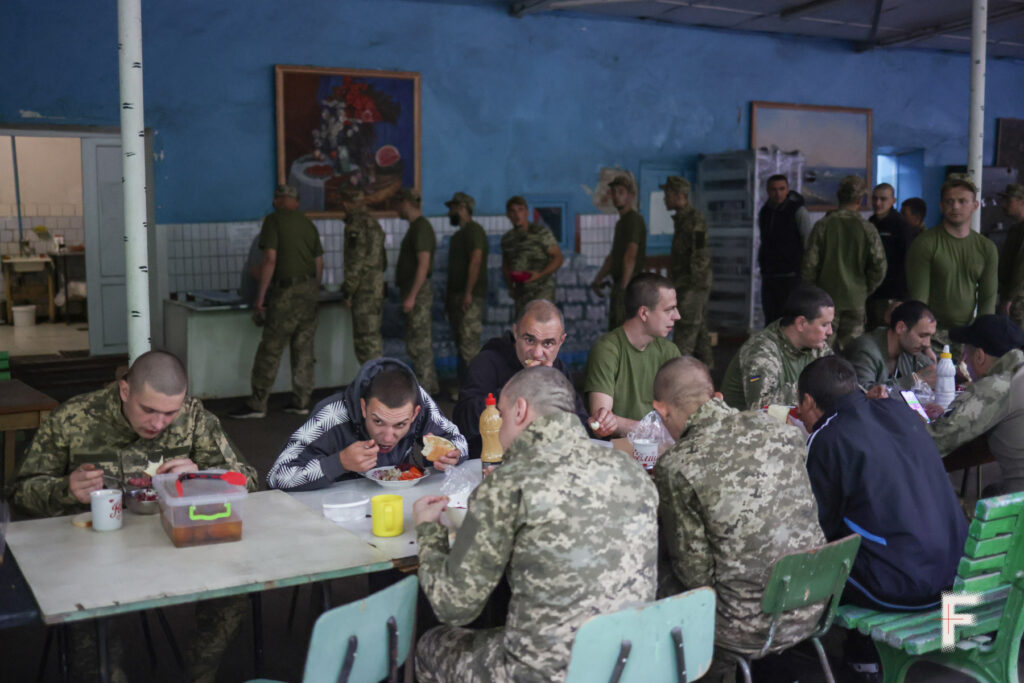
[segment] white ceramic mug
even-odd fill
[[[122,525],[122,491],[118,489],[102,489],[91,492],[90,496],[92,517],[92,528],[97,531],[107,531],[120,529]]]

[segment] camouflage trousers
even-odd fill
[[[506,657],[502,646],[503,628],[477,630],[448,626],[440,626],[429,630],[419,638],[416,648],[416,679],[422,683],[500,683],[517,680],[526,680],[523,675],[526,671]]]
[[[432,320],[433,289],[430,282],[426,280],[417,294],[413,309],[406,315],[405,326],[405,335],[407,350],[413,364],[413,368],[421,386],[431,395],[439,393],[439,384],[434,359],[431,330]]]
[[[681,318],[674,325],[673,340],[679,349],[682,355],[692,355],[707,365],[709,369],[713,368],[713,351],[707,325],[707,314],[709,291],[700,289],[687,289],[679,288],[677,294],[678,310]]]
[[[859,309],[852,309],[836,310],[832,326],[833,335],[829,338],[829,343],[834,349],[841,350],[847,346],[851,341],[864,333],[865,313],[864,307]]]
[[[272,289],[268,296],[266,320],[261,341],[256,354],[251,375],[252,395],[248,402],[248,408],[265,412],[269,394],[277,375],[281,357],[286,346],[290,347],[290,358],[292,373],[292,402],[295,407],[308,407],[314,386],[314,366],[315,362],[314,345],[318,314],[317,298],[319,283],[312,278],[305,282],[294,284],[287,287]]]
[[[518,319],[524,307],[531,301],[541,299],[554,303],[556,295],[556,284],[555,277],[552,275],[543,282],[539,283],[532,282],[528,283],[517,283],[513,285],[514,313],[514,320]]]
[[[480,297],[474,297],[469,307],[463,312],[462,307],[462,295],[449,299],[446,306],[446,311],[452,330],[461,363],[467,367],[479,352],[481,347],[482,319],[485,299]]]
[[[1024,330],[1024,296],[1019,296],[1010,301],[1008,313],[1009,317],[1020,327]]]
[[[625,304],[625,289],[619,283],[614,283],[610,292],[609,311],[609,331],[621,326],[625,321],[626,317]]]
[[[381,283],[374,287],[362,287],[354,293],[351,304],[353,349],[360,366],[369,360],[382,356],[383,351],[381,331],[382,321],[383,287]]]
[[[199,683],[214,683],[222,657],[236,634],[248,611],[248,599],[242,595],[199,602],[195,606],[196,628],[187,651],[186,660],[189,680]],[[68,656],[72,671],[72,680],[96,681],[99,668],[95,621],[73,623],[68,626],[69,640]],[[108,659],[111,682],[126,683],[129,679],[125,671],[124,658],[125,639],[135,632],[135,614],[108,619]]]

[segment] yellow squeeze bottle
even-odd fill
[[[493,465],[498,465],[502,462],[503,450],[498,435],[502,421],[501,415],[495,406],[497,402],[492,393],[487,395],[486,406],[480,417],[479,426],[482,441],[481,460],[484,466]]]

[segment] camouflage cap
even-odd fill
[[[459,204],[463,205],[468,209],[470,213],[473,213],[475,206],[475,201],[473,197],[463,192],[455,192],[449,201],[445,202],[445,206],[450,208],[454,205]],[[523,203],[525,204],[525,199]]]
[[[1016,183],[1012,183],[1007,185],[1003,192],[998,193],[998,197],[1007,199],[1011,198],[1024,199],[1024,185]]]
[[[837,190],[837,196],[853,199],[861,197],[867,194],[867,184],[863,177],[855,175],[848,175],[842,179]]]
[[[969,173],[952,173],[947,176],[941,191],[943,197],[947,188],[958,186],[968,189],[976,195],[978,192],[977,186]]]
[[[627,175],[618,175],[609,184],[609,188],[617,186],[622,186],[634,194],[636,191],[633,182]]]
[[[342,201],[358,202],[363,199],[364,195],[361,189],[350,186],[343,186],[338,188],[338,193]]]
[[[987,314],[978,316],[971,325],[951,328],[949,334],[951,340],[957,343],[966,344],[980,349],[990,356],[999,357],[1012,350],[1024,347],[1024,332],[1008,317],[1003,315]]]
[[[290,185],[284,184],[280,184],[276,186],[275,197],[287,196],[293,198],[298,198],[298,190]]]
[[[516,195],[508,199],[506,203],[506,210],[508,210],[511,206],[516,205],[520,205],[528,207],[528,203],[524,197]]]
[[[421,203],[421,194],[419,190],[413,187],[402,187],[394,194],[394,199],[399,202],[404,201],[408,201],[417,206]]]
[[[659,185],[660,189],[689,197],[691,189],[691,185],[689,181],[682,177],[678,176],[668,176],[664,184]]]

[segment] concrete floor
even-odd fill
[[[0,325],[0,351],[6,351],[12,356],[56,355],[63,351],[75,351],[88,350],[88,324],[83,322],[67,324],[61,322],[55,323],[41,322],[33,326],[19,328],[9,324]]]

